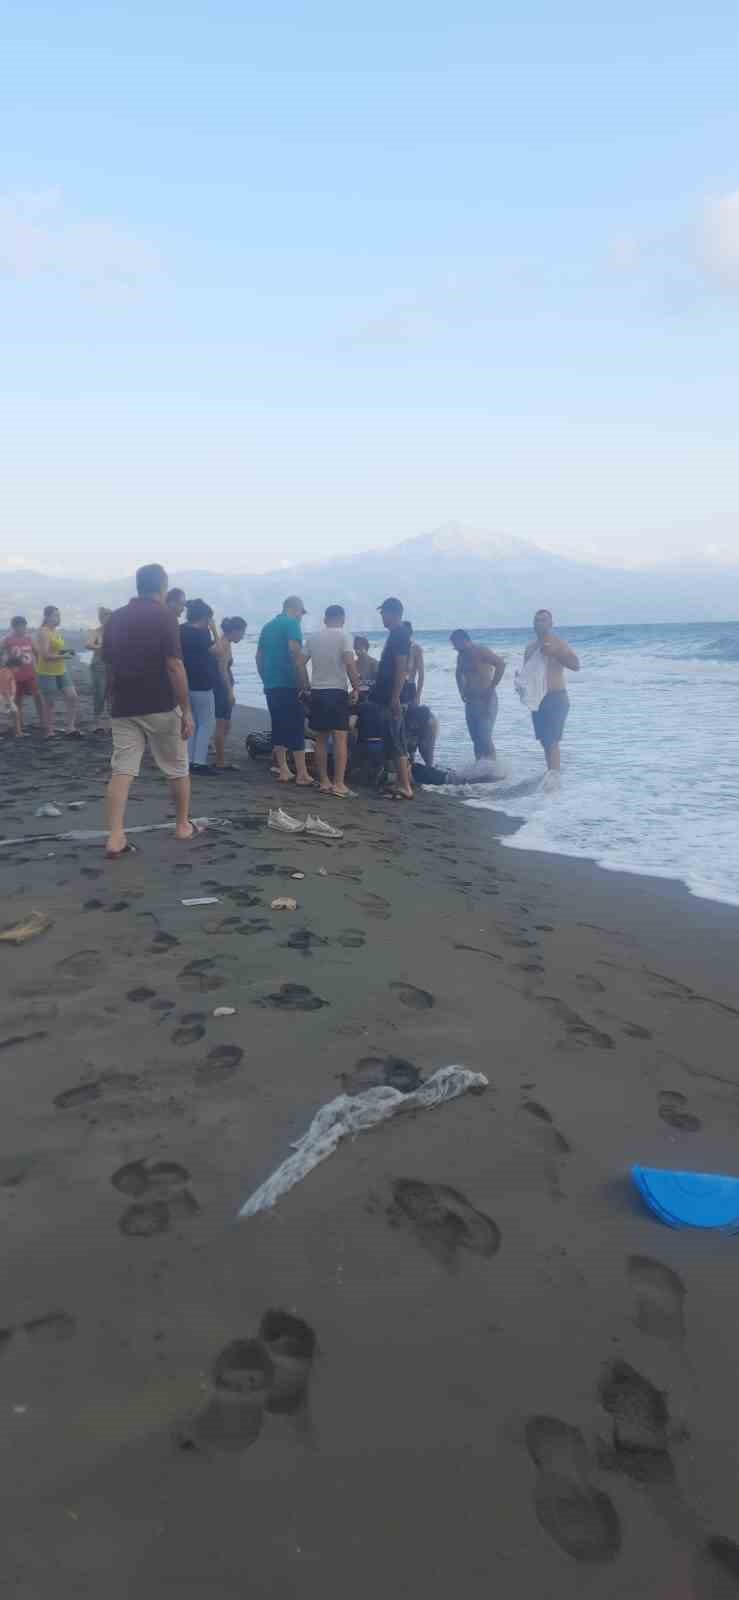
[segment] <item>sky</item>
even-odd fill
[[[141,561],[244,572],[394,543],[453,519],[596,560],[634,564],[687,558],[739,564],[739,14],[734,0],[602,0],[355,0],[290,0],[128,1],[0,0],[3,51],[0,69],[0,563],[76,573],[127,573]]]

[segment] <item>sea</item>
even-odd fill
[[[475,797],[467,803],[504,812],[522,823],[519,829],[502,840],[506,847],[588,858],[608,869],[680,880],[697,896],[739,905],[739,623],[559,628],[580,656],[581,672],[568,675],[571,707],[562,748],[562,777],[558,786],[545,783],[543,755],[532,734],[530,716],[514,692],[513,677],[531,633],[527,630],[471,629],[472,637],[507,658],[507,670],[499,689],[499,712],[494,735],[497,753],[510,769],[508,778],[492,786],[475,786]],[[445,632],[419,630],[414,636],[424,649],[426,668],[424,698],[441,722],[436,761],[442,767],[473,758],[455,682],[456,657]],[[260,706],[264,701],[254,665],[255,638],[249,636],[234,654],[238,700]],[[373,636],[373,654],[379,653],[384,635]]]

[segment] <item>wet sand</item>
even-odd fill
[[[738,1239],[666,1229],[642,1210],[625,1178],[632,1161],[739,1172],[739,1003],[736,992],[737,913],[667,883],[603,873],[584,862],[506,851],[494,836],[494,816],[425,794],[408,806],[365,795],[350,804],[276,786],[265,766],[245,761],[240,736],[231,753],[242,770],[194,785],[193,814],[231,820],[188,846],[163,833],[141,835],[137,854],[107,865],[100,844],[42,842],[0,850],[4,926],[36,908],[52,917],[50,930],[20,948],[0,945],[0,1186],[5,1244],[0,1374],[4,1421],[2,1590],[18,1600],[136,1600],[407,1596],[412,1597],[719,1597],[738,1592],[739,1555],[710,1538],[739,1540],[739,1449],[734,1412]],[[268,1213],[236,1224],[236,1212],[332,1096],[383,1079],[389,1057],[412,1063],[425,1075],[450,1062],[487,1074],[487,1092],[388,1122],[339,1149]],[[108,757],[106,740],[38,742],[2,743],[2,835],[100,826]],[[295,816],[314,810],[347,829],[337,845],[267,831],[267,808],[282,801]],[[164,820],[167,789],[151,768],[133,791],[132,825]],[[60,820],[34,820],[35,805],[51,799],[64,809]],[[299,901],[294,914],[270,909],[281,894]],[[205,895],[219,904],[186,908],[182,898]]]

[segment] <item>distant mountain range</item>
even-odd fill
[[[352,627],[378,627],[376,606],[389,594],[398,594],[416,628],[521,626],[529,624],[534,610],[546,605],[562,625],[726,621],[739,615],[739,567],[674,566],[634,570],[601,567],[555,555],[527,541],[480,532],[450,522],[430,533],[411,538],[391,547],[257,575],[188,570],[170,573],[170,582],[212,603],[217,615],[242,614],[253,629],[278,610],[287,593],[299,592],[314,622],[330,602],[343,603]],[[134,592],[133,579],[95,580],[48,577],[33,571],[15,570],[0,575],[0,626],[18,611],[37,624],[43,604],[56,603],[70,628],[93,622],[98,605],[119,606]]]

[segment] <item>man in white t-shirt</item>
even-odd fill
[[[351,640],[344,630],[345,613],[342,607],[332,604],[325,612],[323,629],[309,635],[304,644],[303,654],[311,669],[311,689],[309,719],[311,731],[315,735],[316,757],[321,791],[344,799],[352,794],[345,784],[348,748],[349,708],[350,704],[349,683],[353,702],[358,698],[359,682]],[[328,735],[333,735],[333,783],[328,778]]]

